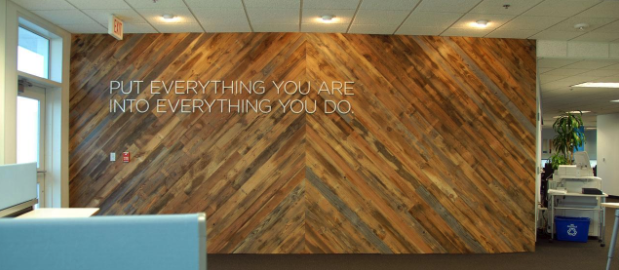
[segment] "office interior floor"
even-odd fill
[[[614,222],[614,209],[608,209],[606,213],[606,247],[601,247],[597,240],[591,237],[587,243],[582,243],[555,241],[551,243],[546,239],[538,239],[535,252],[529,253],[501,254],[447,255],[286,255],[208,255],[208,270],[277,270],[281,269],[308,270],[368,270],[382,269],[397,270],[401,269],[412,270],[418,269],[429,270],[442,270],[447,269],[470,270],[510,270],[514,269],[539,270],[605,269],[610,239]],[[615,250],[611,269],[619,269],[619,245]],[[608,199],[607,202],[619,202],[617,199]]]

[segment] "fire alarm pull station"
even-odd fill
[[[126,163],[130,162],[130,153],[128,152],[123,152],[122,155],[123,162]]]

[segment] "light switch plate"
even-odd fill
[[[116,160],[116,156],[114,152],[110,153],[110,161],[112,161],[112,162]]]

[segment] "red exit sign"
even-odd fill
[[[123,22],[119,19],[116,17],[112,15],[111,14],[109,18],[108,29],[108,33],[112,36],[119,40],[123,40]]]

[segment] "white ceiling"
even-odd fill
[[[554,121],[553,117],[558,116],[562,112],[574,110],[591,111],[591,113],[583,114],[583,120],[586,127],[595,127],[597,123],[596,116],[602,114],[619,113],[619,103],[612,103],[609,101],[619,99],[619,89],[605,88],[592,88],[570,87],[574,85],[586,82],[619,82],[619,60],[593,60],[571,59],[560,59],[538,59],[538,68],[540,75],[540,80],[542,92],[542,108],[543,112],[544,126],[551,126]]]
[[[108,14],[114,14],[125,21],[125,33],[212,32],[326,32],[383,34],[462,36],[507,38],[525,38],[555,40],[571,40],[605,42],[619,42],[619,1],[615,0],[400,0],[156,0],[59,0],[11,0],[72,33],[106,33]],[[470,23],[481,19],[490,20],[489,28],[481,29],[471,27]],[[180,22],[163,22],[161,17],[165,12],[181,17]],[[323,15],[334,15],[338,22],[328,24],[316,20]],[[584,30],[574,29],[574,23],[587,23],[591,26]],[[510,4],[511,8],[505,9],[503,4]]]
[[[156,0],[52,0],[10,0],[73,33],[107,33],[108,15],[113,14],[125,21],[125,33],[221,32],[325,32],[382,34],[461,36],[503,38],[519,38],[600,42],[619,42],[619,0]],[[619,99],[618,89],[571,88],[575,84],[591,81],[619,82],[619,61],[606,61],[579,59],[540,59],[538,67],[541,75],[544,120],[547,126],[555,121],[551,118],[566,110],[589,110],[593,112],[584,116],[586,126],[596,126],[596,114],[619,113],[619,103],[610,103],[610,99]],[[469,24],[480,19],[490,20],[489,27],[482,29],[474,28]],[[317,20],[323,15],[334,15],[338,22],[326,24]],[[164,22],[161,17],[164,13],[181,17],[179,22]],[[583,30],[573,28],[576,23],[586,23],[591,26]],[[503,8],[505,4],[511,5],[508,9]]]

